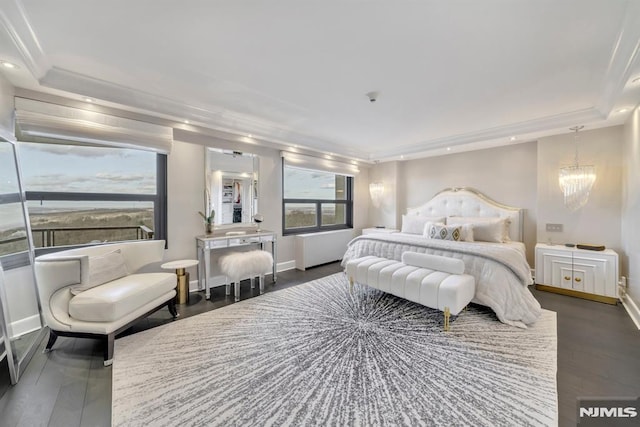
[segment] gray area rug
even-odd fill
[[[473,306],[453,319],[450,332],[442,332],[442,313],[361,285],[355,285],[352,294],[344,274],[339,273],[312,282],[267,294],[117,340],[113,368],[113,404],[112,421],[114,426],[261,425],[338,426],[419,425],[501,426],[556,425],[557,407],[556,378],[556,314],[545,310],[539,321],[527,330],[501,324],[487,308]]]

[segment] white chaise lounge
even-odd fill
[[[144,240],[87,247],[63,251],[37,257],[35,263],[35,271],[38,290],[44,321],[50,329],[50,336],[45,351],[50,351],[58,336],[67,336],[103,339],[105,343],[104,352],[104,365],[108,367],[112,362],[115,336],[130,327],[134,322],[166,305],[173,317],[177,316],[175,305],[176,274],[167,272],[135,273],[142,267],[162,260],[164,252],[164,240]]]
[[[444,329],[448,331],[450,314],[457,315],[471,302],[475,293],[475,280],[472,275],[464,274],[464,261],[457,259],[413,252],[406,252],[402,254],[402,262],[374,256],[367,256],[351,260],[346,264],[346,273],[352,286],[354,282],[368,285],[383,291],[428,307],[444,311]]]

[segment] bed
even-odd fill
[[[412,251],[462,259],[465,263],[465,273],[473,275],[476,280],[476,291],[473,302],[490,307],[503,323],[524,328],[537,320],[541,313],[541,307],[527,287],[533,282],[525,251],[523,240],[524,210],[500,204],[477,191],[469,188],[449,188],[438,193],[424,205],[411,209],[403,216],[402,231],[397,233],[374,233],[357,237],[350,242],[344,255],[342,265],[355,258],[372,255],[400,261],[403,252]]]

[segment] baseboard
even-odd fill
[[[622,304],[634,322],[637,328],[640,329],[640,310],[638,304],[631,298],[628,293],[622,300]]]
[[[291,261],[282,262],[277,264],[277,272],[280,272],[294,269],[296,268],[296,264],[295,260],[289,260]]]
[[[37,330],[41,329],[42,325],[40,318],[38,314],[32,316],[21,319],[17,321],[12,322],[11,325],[12,339],[18,338],[23,335]]]

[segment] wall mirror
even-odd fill
[[[32,240],[18,166],[18,159],[15,144],[0,137],[0,305],[0,331],[5,344],[2,353],[7,362],[12,384],[17,381],[44,335],[44,329],[39,306],[33,265],[34,261]]]
[[[211,210],[215,210],[214,224],[219,225],[248,225],[252,223],[252,218],[258,211],[258,180],[259,160],[257,155],[235,151],[212,148],[207,148],[205,159],[205,212],[207,216]]]

